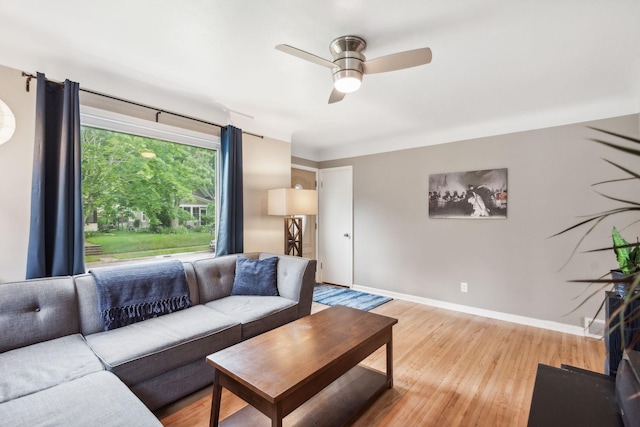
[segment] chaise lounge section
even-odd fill
[[[51,423],[69,425],[160,425],[152,411],[212,383],[212,372],[204,358],[209,354],[309,314],[311,307],[316,265],[315,260],[261,253],[242,255],[247,258],[263,260],[277,256],[277,296],[232,295],[236,271],[237,255],[214,258],[206,256],[183,263],[192,307],[107,331],[100,321],[97,288],[92,274],[0,284],[0,425],[38,425]]]

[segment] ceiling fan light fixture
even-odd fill
[[[344,93],[350,93],[354,92],[360,88],[362,81],[362,74],[355,70],[342,70],[334,73],[334,88],[338,91]]]

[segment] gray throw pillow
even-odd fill
[[[270,296],[278,296],[277,281],[277,267],[278,257],[272,257],[264,259],[250,259],[238,256],[236,260],[236,271],[233,285],[231,295],[247,295]]]

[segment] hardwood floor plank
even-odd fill
[[[395,299],[371,311],[399,319],[394,329],[394,388],[384,393],[353,425],[360,427],[376,427],[417,425],[424,426],[526,426],[538,362],[554,366],[566,364],[598,372],[603,372],[605,352],[602,341],[450,311]],[[211,398],[209,388],[156,413],[167,427],[208,426]],[[247,404],[224,389],[221,407],[221,420]],[[367,358],[362,364],[384,372],[386,362],[384,349],[380,349]],[[327,307],[314,303],[312,311],[316,312]]]

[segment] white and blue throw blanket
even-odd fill
[[[98,305],[101,319],[105,331],[109,330],[190,307],[189,290],[183,265],[179,260],[166,261],[126,266],[105,267],[92,269],[90,273],[94,276],[98,293]]]

